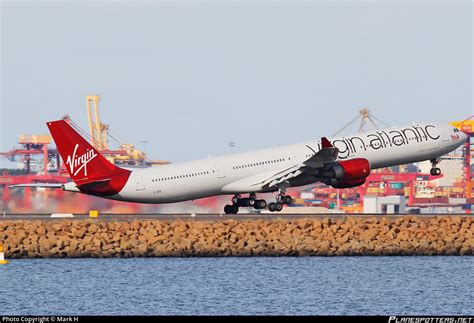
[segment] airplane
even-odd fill
[[[286,189],[311,184],[319,181],[336,188],[349,188],[364,184],[372,169],[430,160],[432,167],[430,173],[434,175],[440,175],[441,171],[437,166],[441,157],[462,145],[467,139],[467,135],[451,125],[418,124],[402,127],[395,127],[336,138],[322,137],[320,140],[205,159],[134,170],[119,167],[110,162],[82,137],[64,120],[46,122],[72,181],[64,184],[20,184],[12,187],[31,186],[57,188],[67,191],[82,193],[120,201],[161,204],[178,202],[220,195],[232,195],[231,202],[224,207],[224,214],[237,214],[240,207],[251,207],[257,210],[267,209],[271,212],[281,211],[284,205],[292,204],[292,197],[286,194]],[[264,199],[257,199],[257,193],[277,192],[274,202],[267,203]]]

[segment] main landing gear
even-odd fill
[[[268,204],[268,210],[271,212],[279,212],[283,209],[283,205],[288,205],[292,203],[293,201],[292,197],[283,193],[279,193],[276,197],[276,202],[272,202]]]
[[[237,214],[239,210],[239,207],[252,207],[255,209],[264,209],[268,206],[265,200],[256,198],[256,194],[250,194],[248,198],[243,198],[239,195],[235,195],[232,199],[232,205],[225,205],[224,210],[225,214]]]
[[[256,194],[250,194],[248,198],[244,198],[239,195],[235,195],[232,199],[232,204],[224,206],[224,214],[237,214],[239,210],[239,207],[252,207],[255,209],[263,209],[267,208],[267,203],[265,200],[256,198]],[[268,210],[271,212],[278,212],[282,210],[284,205],[290,205],[293,201],[292,197],[281,192],[276,198],[276,202],[268,203]]]
[[[436,176],[441,174],[441,169],[435,166],[441,162],[437,159],[432,159],[430,160],[432,167],[430,170],[430,174],[433,176]]]

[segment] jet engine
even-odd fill
[[[370,174],[371,169],[370,164],[368,160],[363,158],[355,158],[350,160],[344,161],[340,161],[333,164],[328,165],[321,173],[322,178],[321,181],[335,188],[348,188],[358,186],[364,184],[366,179]]]

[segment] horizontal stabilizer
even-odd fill
[[[110,182],[112,180],[109,178],[105,179],[103,179],[91,181],[88,182],[83,184],[78,184],[77,187],[81,190],[89,190],[99,186],[104,185]]]
[[[63,185],[65,184],[55,183],[29,183],[25,184],[20,184],[8,186],[9,188],[28,187],[48,188],[63,188]]]

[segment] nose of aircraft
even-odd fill
[[[461,131],[459,133],[460,139],[462,142],[466,142],[468,138],[467,134]]]

